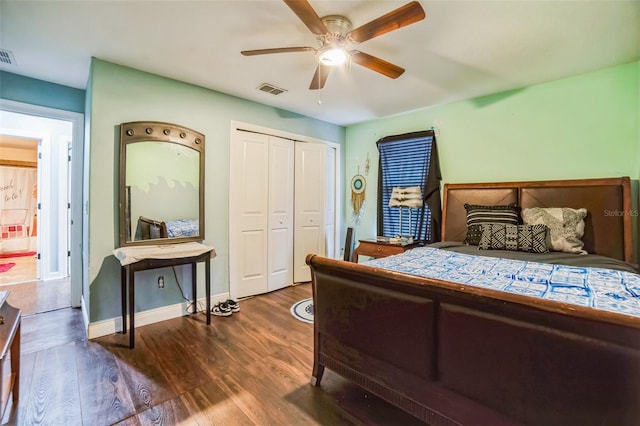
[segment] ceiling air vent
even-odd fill
[[[12,65],[16,65],[16,62],[12,52],[9,51],[5,49],[0,49],[0,63],[5,64]]]
[[[286,91],[286,90],[267,83],[264,83],[257,88],[260,90],[269,93],[273,95],[278,95]]]

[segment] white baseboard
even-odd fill
[[[136,328],[142,326],[187,315],[186,309],[188,305],[187,301],[175,304],[140,312],[136,312],[135,317]],[[114,318],[88,323],[88,329],[87,334],[89,339],[93,339],[99,337],[116,333],[122,331],[122,317],[119,316]],[[219,302],[226,301],[229,297],[228,292],[211,296],[211,306]],[[207,298],[199,298],[198,303],[204,304]]]

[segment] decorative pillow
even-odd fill
[[[585,225],[584,220],[588,211],[584,208],[577,209],[567,208],[536,208],[525,208],[522,213],[522,217],[525,224],[531,225],[540,224],[546,225],[549,229],[552,250],[572,253],[587,254],[583,247],[584,245],[582,240]]]
[[[516,225],[519,224],[520,207],[514,204],[489,206],[465,204],[467,224],[467,234],[464,243],[471,245],[478,245],[482,234],[481,225],[487,223],[500,223]]]
[[[544,225],[512,225],[499,223],[497,224],[485,224],[481,225],[482,233],[479,244],[479,249],[484,250],[499,249],[503,250],[520,251],[538,253],[548,253],[548,228]]]

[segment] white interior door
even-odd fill
[[[69,206],[68,181],[69,162],[68,146],[70,142],[67,134],[57,134],[53,132],[42,136],[38,146],[37,224],[37,248],[38,254],[37,275],[40,280],[48,280],[64,278],[69,276],[68,235],[69,227],[68,212]],[[72,123],[64,123],[70,133]]]
[[[268,265],[269,269],[268,284],[268,291],[273,291],[293,284],[293,275],[294,189],[294,142],[290,140],[271,136],[269,140],[269,198],[268,202],[269,218],[269,236]]]
[[[235,130],[230,149],[230,209],[229,258],[230,292],[233,299],[268,292],[268,225],[269,213],[268,209],[269,181],[269,136],[261,134]]]
[[[71,142],[66,135],[51,139],[49,155],[43,155],[43,164],[48,156],[50,161],[49,174],[44,176],[51,176],[51,182],[43,186],[42,192],[39,196],[43,214],[49,207],[48,221],[42,222],[46,225],[41,227],[43,238],[48,244],[43,246],[41,262],[42,280],[64,278],[68,276],[69,258],[68,243],[69,221],[68,213],[69,209],[68,174],[70,164],[68,148]],[[42,152],[47,152],[46,145]]]
[[[326,156],[324,144],[295,142],[295,221],[294,236],[294,282],[303,282],[310,281],[311,277],[310,270],[305,261],[307,254],[312,253],[325,255],[325,235],[324,218],[325,214]]]

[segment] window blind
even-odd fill
[[[379,155],[378,214],[378,235],[391,237],[397,235],[412,235],[419,241],[431,242],[438,241],[440,235],[439,226],[441,214],[439,185],[441,179],[435,143],[435,136],[431,130],[400,135],[390,136],[380,139],[377,143]],[[405,208],[402,213],[402,229],[400,229],[400,209],[388,207],[393,187],[419,186],[422,190],[423,198],[425,202],[423,207],[411,209],[412,221],[412,229],[409,229],[409,210]]]

